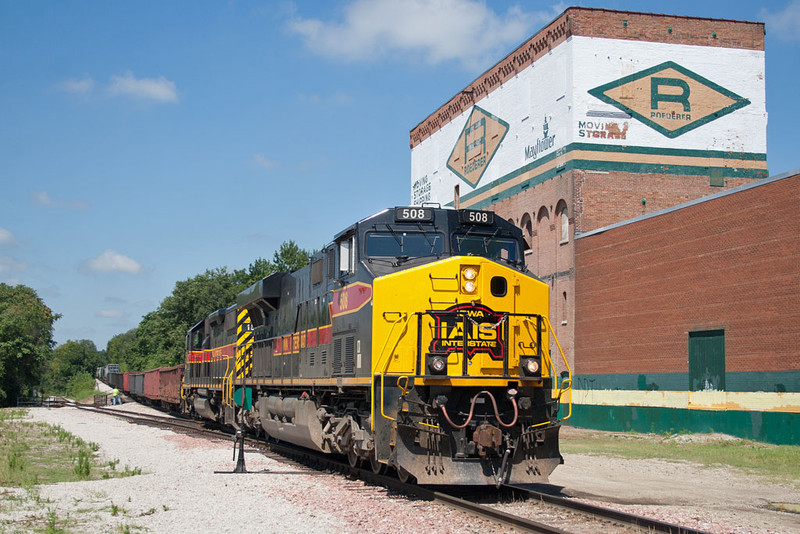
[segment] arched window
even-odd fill
[[[556,211],[558,222],[557,222],[559,230],[558,229],[559,236],[558,234],[559,243],[565,243],[569,241],[569,224],[568,211],[566,203],[564,200],[560,200],[557,206]]]
[[[525,213],[522,217],[520,223],[520,227],[523,231],[523,235],[527,245],[527,249],[530,250],[532,246],[533,228],[531,218],[529,214]]]
[[[536,242],[535,246],[537,259],[537,267],[536,274],[541,276],[553,272],[554,256],[554,238],[551,229],[550,212],[546,206],[541,206],[537,214],[536,227]]]

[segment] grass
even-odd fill
[[[98,454],[99,446],[95,443],[85,441],[60,427],[26,420],[26,411],[22,409],[0,409],[0,533],[13,532],[31,532],[56,533],[80,531],[81,516],[90,521],[102,508],[113,516],[126,514],[126,510],[112,503],[110,510],[106,502],[100,507],[81,508],[63,518],[48,500],[42,499],[39,494],[40,485],[45,484],[124,477],[141,474],[141,468],[125,466],[125,470],[118,470],[119,460],[101,462]],[[16,515],[21,519],[7,519],[6,513],[23,510],[28,513]],[[129,532],[131,527],[127,525],[123,531]]]
[[[800,485],[800,446],[773,445],[742,439],[703,435],[672,435],[597,432],[570,428],[565,431],[559,444],[562,454],[582,454],[605,455],[636,459],[661,459],[692,462],[708,467],[729,467],[775,481]]]

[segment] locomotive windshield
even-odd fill
[[[435,232],[416,232],[382,231],[380,232],[371,232],[366,235],[366,255],[372,257],[421,257],[442,255],[444,244],[443,235]]]
[[[520,257],[518,241],[512,238],[498,237],[494,235],[482,235],[478,233],[469,233],[465,234],[453,234],[453,252],[456,254],[481,256],[496,260],[499,259],[509,262],[515,263],[519,261]]]

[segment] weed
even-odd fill
[[[90,465],[91,454],[87,450],[83,449],[79,449],[78,452],[77,461],[73,469],[74,473],[82,480],[85,480],[89,478],[91,470],[91,463]]]
[[[142,472],[141,468],[139,467],[130,468],[127,464],[124,470],[120,475],[122,477],[126,477],[140,475]]]
[[[47,513],[46,525],[44,533],[49,534],[59,534],[67,532],[58,526],[59,520],[54,510],[49,509]]]

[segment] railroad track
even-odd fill
[[[467,512],[479,518],[517,531],[553,534],[567,534],[579,532],[636,533],[708,534],[703,531],[593,505],[526,487],[505,485],[496,490],[448,487],[439,490],[402,482],[397,477],[374,473],[370,467],[351,466],[346,459],[320,453],[282,442],[269,441],[249,436],[244,439],[251,451],[255,450],[284,462],[291,460],[295,468],[309,469],[311,473],[323,469],[337,472],[385,487],[396,492],[439,503]],[[121,418],[133,423],[152,425],[227,440],[234,438],[231,429],[209,427],[207,422],[189,419],[121,411],[66,401],[65,405]]]

